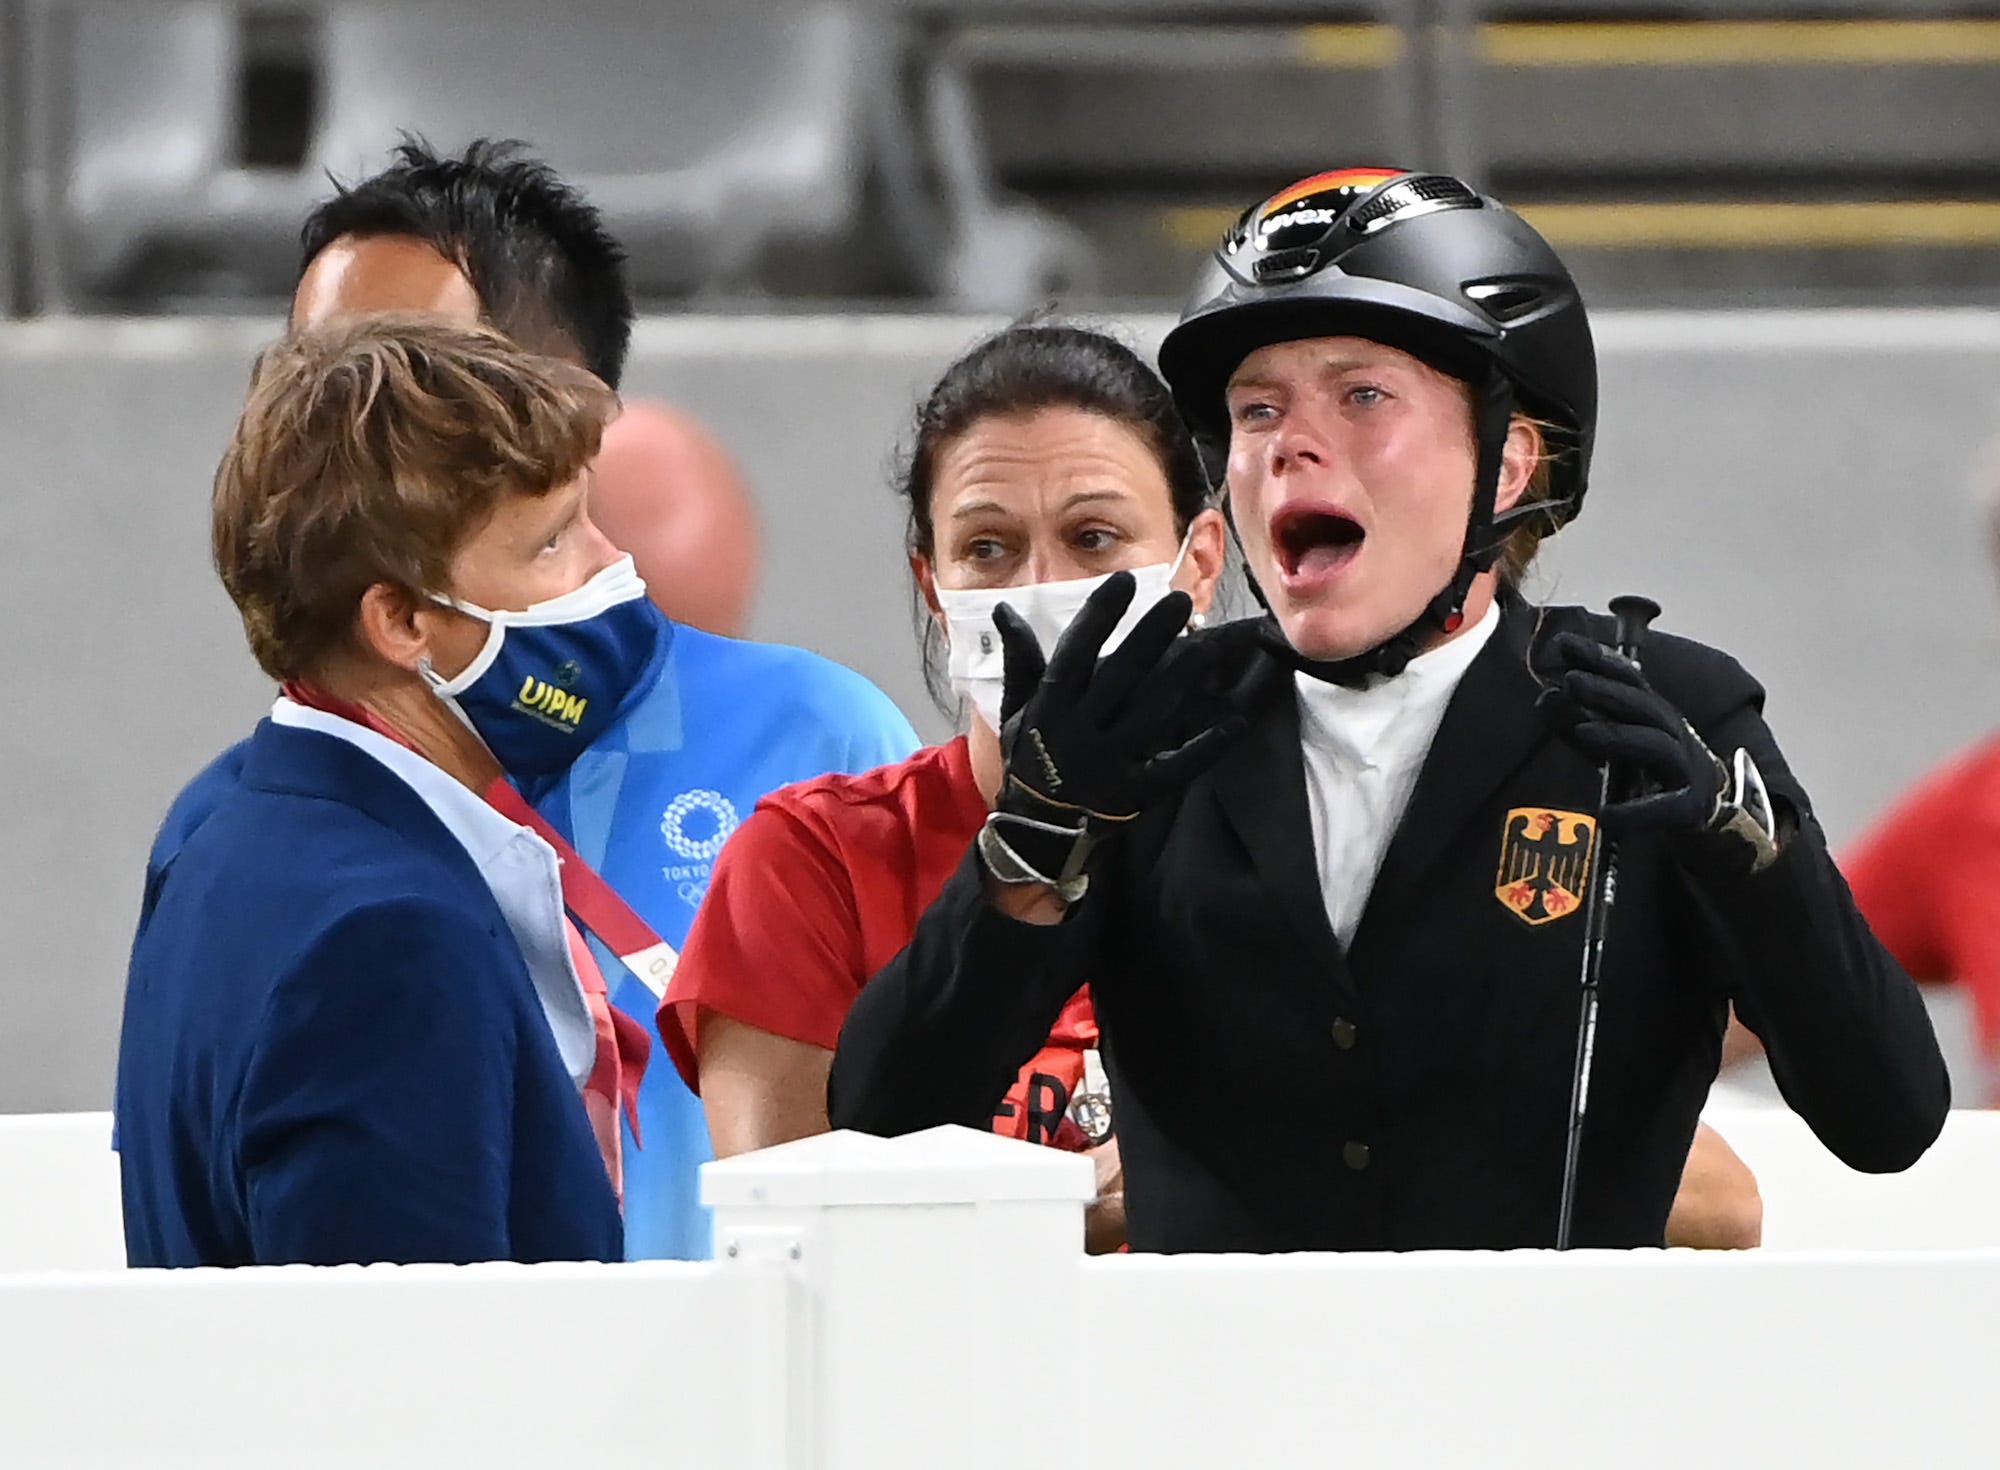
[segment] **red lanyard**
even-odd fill
[[[554,849],[558,857],[564,905],[573,918],[599,940],[658,998],[663,998],[679,956],[573,849],[567,841],[537,813],[505,778],[497,780],[483,793],[486,801],[504,816],[531,829]]]
[[[569,843],[533,809],[510,783],[501,777],[483,793],[485,801],[505,817],[532,830],[556,851],[564,905],[573,920],[603,943],[632,974],[662,999],[679,959],[677,953],[576,853]],[[360,724],[409,749],[414,749],[406,738],[363,707],[298,682],[286,682],[282,692],[294,702]]]

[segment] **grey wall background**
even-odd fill
[[[1610,314],[1600,328],[1606,411],[1588,514],[1550,546],[1540,589],[1563,601],[1647,591],[1667,608],[1660,626],[1727,646],[1769,685],[1771,721],[1838,842],[1927,765],[1988,730],[2000,705],[2000,623],[1974,489],[1975,465],[2000,426],[2000,313]],[[206,559],[206,492],[268,322],[39,323],[0,329],[0,626],[8,636],[0,762],[9,789],[0,863],[0,1112],[107,1106],[125,958],[151,832],[179,784],[256,720],[270,699]],[[675,319],[642,324],[627,391],[673,399],[702,415],[740,455],[760,495],[768,544],[756,633],[813,647],[873,677],[932,735],[945,728],[921,689],[889,469],[917,397],[947,360],[993,323],[957,318]],[[1148,319],[1126,329],[1149,348],[1164,324]]]

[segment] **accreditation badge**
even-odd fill
[[[1110,1088],[1099,1051],[1091,1048],[1083,1053],[1084,1074],[1070,1103],[1069,1115],[1093,1148],[1108,1141],[1114,1133]]]

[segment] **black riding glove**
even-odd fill
[[[1669,837],[1680,860],[1688,867],[1718,875],[1748,874],[1776,859],[1779,843],[1778,825],[1761,777],[1747,751],[1736,750],[1727,765],[1713,753],[1685,717],[1650,685],[1638,664],[1612,649],[1579,634],[1561,632],[1539,649],[1535,665],[1548,684],[1540,701],[1565,723],[1567,738],[1583,753],[1613,770],[1612,796],[1599,817],[1608,838],[1653,834]]]
[[[1193,606],[1186,593],[1172,592],[1144,615],[1122,643],[1100,661],[1099,652],[1131,604],[1136,584],[1128,573],[1116,574],[1092,594],[1045,664],[1033,629],[1003,602],[993,612],[1006,659],[1001,738],[1006,771],[996,810],[981,835],[980,849],[989,871],[1004,882],[1044,882],[1071,903],[1085,890],[1089,856],[1104,836],[1133,819],[1151,800],[1188,782],[1214,762],[1247,725],[1246,710],[1276,667],[1235,656],[1215,641],[1181,638]]]

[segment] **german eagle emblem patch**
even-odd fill
[[[1596,831],[1596,818],[1585,814],[1544,808],[1511,808],[1505,819],[1495,894],[1502,904],[1528,924],[1539,925],[1573,914],[1583,907]]]

